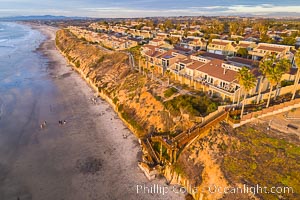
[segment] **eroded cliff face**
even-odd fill
[[[257,124],[255,127],[244,126],[236,130],[231,129],[228,125],[222,124],[202,136],[184,152],[183,151],[175,164],[165,166],[164,175],[170,183],[182,185],[196,199],[257,199],[251,194],[237,194],[211,193],[207,187],[216,186],[221,188],[232,187],[241,187],[245,183],[252,185],[259,183],[263,186],[273,186],[281,181],[286,186],[291,186],[299,191],[299,173],[295,173],[300,165],[296,162],[299,155],[298,146],[294,144],[285,142],[277,134],[269,135],[265,133],[265,126],[258,130]],[[164,104],[165,100],[159,99],[167,89],[136,72],[130,68],[127,55],[123,53],[106,51],[99,47],[77,38],[67,30],[59,30],[57,34],[56,43],[58,48],[73,66],[91,86],[109,102],[138,137],[142,137],[151,132],[171,132],[178,128],[185,129],[193,126],[193,122],[183,117],[184,111],[180,110],[181,114],[177,117],[169,104],[169,111]],[[260,199],[278,199],[282,195],[287,199],[299,199],[299,193],[294,194],[259,194]],[[294,178],[286,178],[290,174],[294,174]]]
[[[168,132],[176,129],[176,118],[178,121],[178,116],[172,116],[161,101],[157,100],[157,97],[153,94],[153,90],[161,87],[156,83],[152,82],[141,74],[130,69],[128,56],[124,53],[120,52],[107,51],[99,46],[90,44],[82,39],[79,39],[67,30],[61,30],[57,31],[56,44],[58,48],[73,66],[82,76],[84,78],[110,102],[115,109],[127,124],[135,133],[139,138],[151,132]],[[188,120],[181,120],[179,125],[188,127],[192,125]]]

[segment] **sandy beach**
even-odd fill
[[[12,121],[16,117],[21,119],[17,126],[22,126],[22,130],[13,136],[6,135],[7,140],[11,140],[14,146],[7,147],[7,151],[0,154],[3,161],[0,166],[0,200],[30,200],[53,200],[60,199],[69,200],[142,199],[183,199],[183,194],[176,194],[170,185],[168,194],[150,194],[141,192],[137,193],[137,185],[143,185],[150,186],[154,184],[166,186],[164,179],[149,182],[137,165],[141,153],[138,141],[117,116],[108,103],[98,98],[96,104],[90,99],[95,97],[95,92],[85,83],[83,79],[68,66],[64,58],[55,48],[55,28],[46,26],[34,26],[33,28],[40,31],[47,36],[47,40],[38,48],[38,52],[49,58],[41,65],[42,71],[40,88],[34,98],[34,105],[16,102],[12,115],[3,118],[4,122]],[[22,116],[22,109],[17,108],[26,108],[30,111],[28,116]],[[2,130],[10,131],[14,129],[13,124],[8,128],[3,125]],[[44,121],[48,123],[42,130],[39,125]],[[60,125],[58,120],[66,120],[66,124]],[[26,98],[25,94],[18,98]],[[49,83],[50,87],[46,87]]]

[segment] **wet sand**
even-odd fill
[[[37,49],[50,60],[45,63],[41,63],[36,75],[33,89],[20,94],[16,89],[12,88],[10,95],[14,97],[14,104],[10,107],[11,112],[6,112],[0,122],[1,127],[0,145],[1,149],[0,158],[0,199],[7,200],[27,200],[31,199],[36,200],[79,200],[150,199],[183,199],[183,194],[179,195],[172,192],[164,195],[160,194],[137,194],[136,189],[137,184],[145,184],[149,186],[156,184],[165,185],[165,180],[148,181],[137,165],[140,149],[137,139],[124,125],[107,103],[99,99],[95,105],[90,99],[94,96],[94,91],[67,65],[65,60],[55,48],[55,28],[44,26],[33,26],[49,38]],[[40,125],[45,119],[48,125],[40,130]],[[67,124],[59,125],[58,120],[66,120]],[[124,140],[123,135],[129,136]]]

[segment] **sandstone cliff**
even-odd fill
[[[164,105],[162,101],[159,101],[153,91],[161,87],[156,83],[152,82],[144,76],[135,71],[130,68],[129,63],[128,55],[120,52],[105,51],[99,46],[90,44],[82,39],[79,39],[67,30],[59,30],[57,33],[56,44],[59,49],[79,73],[104,96],[108,97],[107,99],[114,107],[118,111],[120,115],[130,128],[140,137],[151,132],[154,132],[158,133],[174,131],[177,127],[175,122],[178,116],[173,116]],[[180,120],[180,126],[190,127],[193,124],[187,120]]]

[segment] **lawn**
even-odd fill
[[[222,168],[226,177],[233,183],[244,183],[248,185],[254,185],[258,184],[261,186],[270,188],[273,187],[292,187],[295,194],[260,194],[259,196],[263,199],[271,200],[279,199],[281,195],[285,199],[300,199],[300,146],[290,143],[285,140],[271,136],[264,132],[255,129],[251,127],[243,127],[235,131],[235,138],[238,138],[239,145],[229,145],[227,152],[227,156],[224,157]]]

